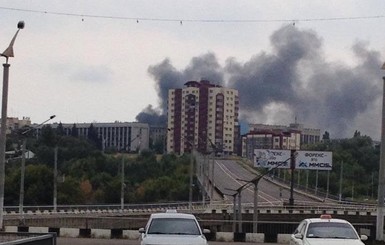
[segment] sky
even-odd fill
[[[379,0],[357,1],[350,0],[334,1],[231,0],[182,0],[113,0],[109,1],[91,0],[70,1],[44,0],[1,0],[0,5],[0,52],[6,49],[16,31],[18,21],[23,20],[26,26],[19,34],[14,45],[15,57],[9,59],[10,66],[8,117],[29,117],[33,123],[41,123],[55,113],[54,122],[70,123],[101,122],[132,122],[136,121],[158,123],[163,121],[166,112],[167,90],[173,88],[182,88],[187,81],[207,79],[215,84],[238,89],[240,98],[240,119],[243,125],[257,123],[287,125],[296,121],[307,127],[321,129],[321,133],[328,131],[332,138],[352,137],[355,131],[379,141],[381,133],[383,77],[385,72],[381,67],[385,60],[385,2]]]

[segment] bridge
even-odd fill
[[[213,158],[209,160],[199,155],[198,154],[196,168],[197,178],[201,187],[205,190],[201,193],[207,193],[209,201],[214,201],[235,202],[231,199],[238,193],[236,193],[242,186],[241,195],[241,201],[242,205],[254,205],[254,201],[255,190],[253,185],[244,185],[249,181],[253,180],[257,176],[261,174],[247,161],[236,159]],[[267,176],[263,176],[258,183],[258,205],[282,206],[289,202],[291,195],[291,189],[288,184]],[[320,205],[324,204],[337,203],[337,201],[323,196],[318,196],[306,191],[294,188],[292,196],[296,204],[303,205]]]
[[[121,210],[119,205],[106,206],[61,206],[58,212],[54,212],[45,207],[28,211],[22,216],[16,212],[8,211],[4,223],[6,232],[29,232],[40,233],[56,232],[58,236],[75,237],[92,237],[138,239],[138,228],[144,227],[151,213],[163,211],[170,208],[175,208],[183,212],[189,212],[187,203],[172,203],[174,204],[148,205],[141,206],[137,205],[127,206],[125,210]],[[230,209],[224,206],[220,209],[212,209],[221,207],[219,203],[212,206],[208,205],[204,206],[198,203],[194,203],[192,212],[196,215],[203,227],[212,230],[210,240],[218,240],[218,237],[229,236],[235,241],[246,241],[246,237],[252,235],[259,237],[259,242],[279,242],[286,241],[300,221],[305,218],[316,217],[326,213],[330,214],[334,217],[346,219],[352,222],[359,232],[373,238],[375,233],[376,213],[374,207],[354,205],[320,206],[298,206],[294,209],[285,207],[273,206],[263,206],[259,209],[258,228],[258,233],[253,233],[253,211],[244,210],[241,221],[234,219]],[[234,230],[234,225],[243,227],[241,232]]]
[[[18,207],[5,207],[5,218],[4,223],[6,231],[49,232],[55,232],[60,236],[73,236],[94,237],[98,236],[120,238],[137,238],[139,228],[144,226],[150,214],[156,212],[162,212],[168,209],[176,209],[182,212],[191,212],[197,216],[202,226],[212,231],[211,239],[225,233],[233,234],[233,240],[242,241],[246,239],[246,234],[252,234],[258,237],[263,242],[275,242],[285,240],[303,218],[316,217],[325,213],[330,214],[334,217],[346,219],[353,223],[360,232],[374,238],[376,219],[376,206],[367,204],[340,202],[311,194],[295,189],[293,195],[295,202],[295,206],[287,205],[287,201],[290,196],[290,190],[289,186],[269,177],[262,178],[259,182],[257,221],[254,216],[254,190],[252,186],[245,185],[245,181],[253,179],[258,173],[247,163],[240,163],[236,160],[216,158],[211,160],[211,166],[207,159],[198,158],[196,166],[196,176],[209,198],[198,202],[193,202],[190,209],[190,202],[180,202],[159,204],[125,204],[123,210],[121,205],[73,205],[69,206],[58,205],[56,211],[50,206],[25,207],[23,214],[18,213]],[[234,192],[242,186],[241,206],[235,209]],[[253,232],[253,225],[258,222],[258,232]]]

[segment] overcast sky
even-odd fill
[[[134,121],[140,112],[165,114],[165,102],[164,93],[168,88],[183,87],[184,82],[206,78],[215,83],[238,89],[240,93],[241,107],[241,120],[245,122],[287,125],[295,120],[308,126],[320,128],[322,132],[329,131],[332,137],[350,137],[357,130],[376,139],[380,138],[382,94],[382,78],[385,74],[380,68],[385,58],[385,0],[355,1],[333,1],[231,0],[190,1],[162,0],[61,1],[53,0],[5,0],[0,2],[0,52],[4,51],[14,34],[19,20],[25,20],[25,28],[19,34],[14,46],[15,57],[11,58],[8,112],[9,117],[30,117],[33,123],[40,123],[53,114],[58,115],[53,121],[66,123]]]

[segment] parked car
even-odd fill
[[[312,218],[301,221],[297,228],[291,236],[290,245],[321,245],[325,244],[332,245],[340,245],[344,244],[355,245],[364,245],[363,241],[367,240],[369,238],[365,235],[359,236],[352,224],[345,220],[341,219],[335,219],[328,215],[321,215],[321,218]]]
[[[207,241],[205,237],[204,233],[210,233],[210,231],[206,229],[202,230],[195,216],[191,214],[179,213],[173,210],[174,211],[168,211],[164,213],[155,213],[151,215],[145,227],[138,230],[141,234],[141,245],[188,245],[207,245]]]

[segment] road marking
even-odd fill
[[[237,176],[228,169],[228,167],[226,167],[224,163],[221,162],[217,164],[219,165],[219,166],[226,175],[227,175],[233,180],[241,186],[242,185],[244,184],[240,182],[241,181],[238,181],[236,177],[240,177],[238,176]],[[264,194],[273,198],[274,200],[275,198],[261,191],[259,191],[258,194],[259,197],[263,199],[267,202],[273,205],[273,204],[274,203],[260,194]],[[250,187],[247,187],[246,190],[253,192],[253,191],[250,190]],[[234,176],[234,177],[232,176],[233,174]],[[277,200],[279,200],[278,198]]]

